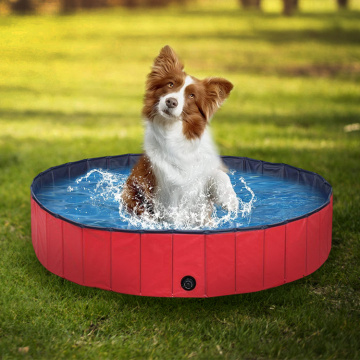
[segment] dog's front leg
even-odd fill
[[[232,212],[236,212],[239,206],[239,202],[235,192],[232,185],[229,177],[223,170],[219,169],[214,172],[209,182],[209,192],[210,196],[214,202],[214,203],[219,205],[223,208],[227,210]]]

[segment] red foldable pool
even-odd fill
[[[332,232],[332,187],[319,175],[284,164],[276,164],[239,157],[223,157],[227,166],[256,174],[266,175],[308,185],[324,194],[324,203],[309,213],[274,224],[226,229],[216,229],[200,231],[162,230],[132,230],[86,225],[64,217],[46,207],[38,198],[37,194],[44,186],[55,186],[59,179],[81,176],[93,168],[111,169],[134,165],[140,155],[128,154],[118,156],[89,159],[62,165],[46,170],[35,178],[31,187],[31,218],[33,246],[37,257],[43,266],[51,272],[68,280],[84,286],[94,287],[126,294],[163,297],[210,297],[254,292],[278,286],[307,276],[319,268],[327,259],[331,248]]]

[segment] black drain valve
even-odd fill
[[[196,281],[194,277],[190,276],[184,276],[181,281],[181,285],[184,290],[189,291],[193,290],[196,286]]]

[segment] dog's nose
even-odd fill
[[[178,104],[177,100],[175,98],[169,97],[171,98],[166,99],[166,106],[169,108],[176,108]]]

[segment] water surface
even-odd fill
[[[60,215],[67,219],[86,225],[109,228],[114,228],[128,230],[151,229],[169,229],[186,230],[223,229],[242,228],[280,223],[287,220],[304,215],[315,210],[320,207],[326,202],[327,198],[324,194],[310,186],[288,180],[230,169],[229,175],[234,189],[239,200],[239,210],[235,213],[229,213],[218,207],[213,212],[213,223],[215,227],[208,225],[204,227],[178,226],[173,224],[158,222],[151,219],[134,217],[129,215],[121,204],[120,197],[121,190],[130,172],[130,168],[122,168],[121,172],[114,170],[93,169],[81,177],[60,180],[55,182],[54,185],[43,186],[34,194],[40,203],[52,212]]]

